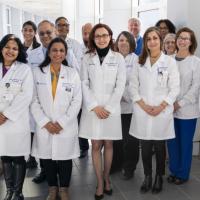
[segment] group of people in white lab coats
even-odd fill
[[[188,181],[192,158],[192,142],[199,113],[199,98],[200,60],[194,55],[197,45],[194,33],[190,28],[181,28],[176,35],[175,41],[177,48],[176,54],[172,56],[165,55],[163,51],[162,38],[158,27],[149,27],[144,34],[141,56],[137,57],[133,52],[136,46],[134,37],[128,32],[124,31],[118,36],[114,49],[112,29],[105,24],[96,24],[91,31],[86,53],[78,60],[72,49],[70,39],[66,39],[69,30],[66,24],[66,18],[61,17],[56,20],[57,27],[61,32],[60,37],[56,37],[55,26],[46,19],[38,24],[38,33],[41,43],[38,47],[29,51],[27,64],[25,50],[20,40],[13,34],[6,35],[0,42],[0,155],[2,160],[7,191],[4,200],[24,200],[22,191],[26,168],[25,156],[29,156],[31,150],[32,156],[39,158],[49,187],[49,192],[47,200],[69,200],[68,188],[70,183],[72,168],[72,159],[79,157],[80,153],[78,137],[92,140],[92,158],[97,180],[97,186],[94,196],[95,200],[103,199],[105,194],[111,196],[113,192],[110,177],[110,171],[113,157],[119,149],[115,148],[117,141],[123,139],[124,143],[119,145],[121,158],[124,159],[131,144],[136,144],[135,167],[139,158],[139,139],[141,143],[142,159],[145,177],[140,189],[141,193],[147,193],[151,188],[153,193],[158,193],[162,191],[163,180],[162,178],[165,173],[166,146],[164,141],[168,140],[169,161],[170,174],[167,181],[174,184],[181,184]],[[156,170],[154,183],[152,188],[152,153],[153,149],[156,157]],[[82,105],[80,124],[78,125],[77,116]],[[31,137],[30,130],[35,133],[31,149]],[[29,120],[30,112],[33,118],[31,128]],[[125,160],[131,162],[131,156]],[[123,163],[123,168],[126,169],[126,163]]]

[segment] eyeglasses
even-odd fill
[[[169,45],[170,44],[175,44],[175,41],[166,41],[165,44]]]
[[[55,25],[59,28],[65,27],[69,27],[70,24],[57,24]]]
[[[100,40],[101,38],[106,39],[111,35],[107,34],[103,34],[101,35],[95,35],[94,37],[96,40]]]
[[[52,33],[52,31],[48,31],[44,32],[40,31],[42,32],[39,32],[39,36],[42,36],[43,37],[46,33],[49,37]]]
[[[186,41],[190,41],[190,38],[186,37],[178,36],[178,38],[176,39]]]

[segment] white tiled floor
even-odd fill
[[[183,185],[179,186],[168,184],[164,176],[164,181],[163,190],[160,194],[154,195],[150,192],[146,194],[140,194],[139,189],[143,179],[143,171],[141,162],[140,161],[135,172],[134,178],[128,181],[124,181],[120,179],[119,173],[111,175],[111,179],[113,187],[114,192],[112,196],[105,196],[104,199],[107,200],[200,200],[200,160],[194,156],[191,173],[191,177],[190,181]],[[78,159],[74,160],[74,163],[72,177],[70,191],[71,200],[94,200],[94,194],[96,185],[96,181],[94,171],[92,165],[92,161],[90,156],[83,159]],[[25,200],[45,200],[47,193],[47,184],[45,183],[37,185],[32,182],[32,178],[37,172],[37,170],[28,170],[27,175],[24,186],[24,190]],[[0,200],[3,200],[3,196],[5,195],[5,186],[2,176],[0,179]]]

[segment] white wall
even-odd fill
[[[128,26],[128,19],[131,18],[131,0],[104,0],[103,20],[103,23],[105,23],[109,25],[113,31],[114,35],[114,38],[116,38],[121,31],[127,30]]]

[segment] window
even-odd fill
[[[132,15],[133,17],[136,16],[141,20],[142,26],[141,34],[143,34],[148,27],[153,26],[155,25],[158,20],[162,18],[166,18],[166,12],[167,0],[132,0]]]
[[[11,11],[10,7],[6,7],[6,28],[7,34],[11,33],[12,32],[11,27]]]

